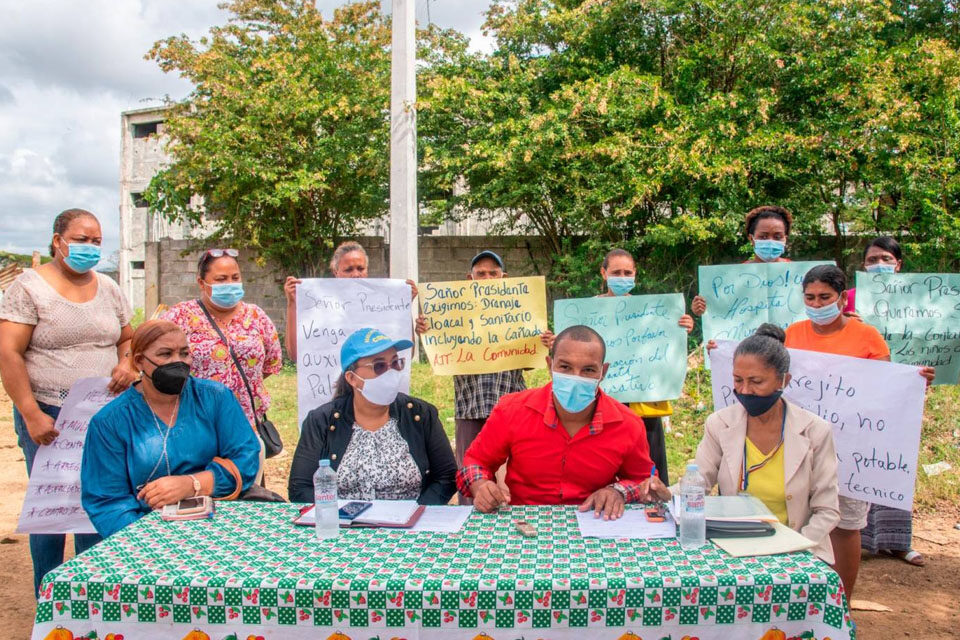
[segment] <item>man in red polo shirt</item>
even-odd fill
[[[655,477],[651,480],[652,463],[642,420],[622,404],[606,395],[598,386],[609,366],[605,362],[605,344],[601,336],[591,328],[582,325],[569,327],[557,335],[547,361],[553,381],[544,387],[505,395],[492,411],[483,430],[465,453],[462,467],[457,476],[458,487],[463,495],[473,497],[476,509],[489,513],[504,504],[580,504],[582,512],[591,509],[606,519],[621,517],[626,502],[649,501],[652,494],[666,500],[670,493]],[[494,471],[507,462],[506,483],[509,491],[503,492],[494,480]]]

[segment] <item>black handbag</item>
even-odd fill
[[[270,458],[279,454],[283,449],[283,444],[279,432],[270,420],[265,415],[262,419],[256,413],[254,397],[251,387],[238,358],[235,353],[233,348],[201,300],[197,299],[197,303],[203,311],[210,325],[216,332],[222,341],[226,345],[243,382],[250,399],[252,411],[254,415],[256,430],[264,444],[265,458]]]

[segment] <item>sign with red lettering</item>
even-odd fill
[[[435,374],[443,375],[491,373],[515,369],[545,367],[546,350],[539,337],[547,328],[545,278],[533,277],[474,280],[418,284],[421,312],[427,320],[427,330],[421,337],[425,352]]]

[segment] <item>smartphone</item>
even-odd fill
[[[339,508],[339,519],[344,520],[351,521],[357,517],[372,506],[372,502],[364,501],[351,501]]]
[[[651,522],[665,522],[665,512],[663,503],[647,504],[644,509],[646,519]]]
[[[214,502],[210,496],[199,496],[190,498],[184,499],[175,504],[168,505],[162,508],[160,516],[164,520],[168,521],[202,519],[212,517],[214,512]]]

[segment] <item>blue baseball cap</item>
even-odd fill
[[[498,264],[501,269],[505,269],[504,263],[500,256],[496,253],[490,250],[484,250],[479,253],[472,259],[471,263],[471,267],[475,266],[478,261],[484,258],[491,258]]]
[[[359,359],[381,353],[391,348],[402,350],[412,348],[414,343],[406,339],[392,340],[378,329],[370,328],[362,328],[350,335],[341,347],[341,368],[345,371]]]

